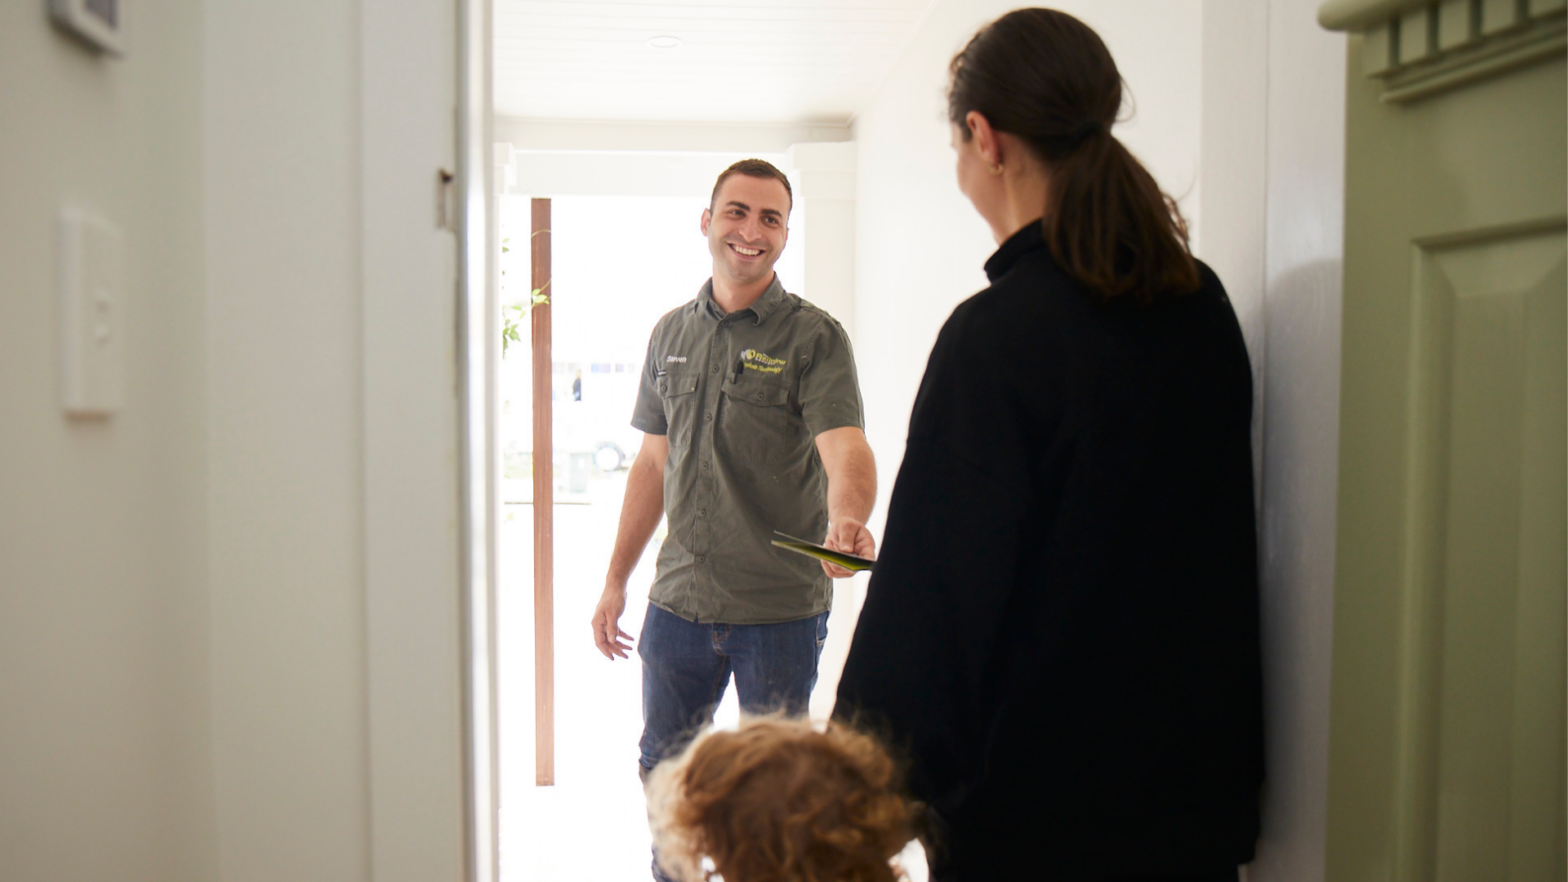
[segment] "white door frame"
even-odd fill
[[[498,844],[498,737],[496,675],[496,606],[499,493],[499,277],[498,203],[493,156],[493,0],[459,0],[458,181],[461,194],[459,233],[459,361],[460,387],[462,634],[465,815],[465,882],[495,882],[499,879]]]
[[[495,398],[499,317],[496,297],[494,172],[491,163],[491,0],[417,0],[396,4],[361,0],[361,184],[365,607],[371,877],[378,882],[495,882],[498,874],[493,626],[496,532]]]

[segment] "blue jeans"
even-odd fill
[[[701,728],[709,724],[733,673],[741,710],[751,716],[780,711],[792,715],[804,715],[817,677],[818,658],[827,635],[827,612],[796,621],[758,625],[690,622],[650,603],[636,649],[643,662],[643,713],[645,726],[640,743],[640,765],[645,773],[665,758],[680,751]]]
[[[804,715],[817,677],[818,660],[827,635],[827,612],[791,622],[757,625],[690,622],[650,603],[636,647],[642,660],[644,729],[640,743],[639,770],[643,778],[661,760],[680,751],[702,727],[709,725],[733,673],[741,711],[754,716],[779,711],[791,715]],[[655,882],[670,882],[657,863],[656,853],[651,870]]]

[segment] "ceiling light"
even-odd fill
[[[671,35],[657,35],[648,39],[648,45],[657,49],[671,49],[679,47],[683,41],[678,37]]]

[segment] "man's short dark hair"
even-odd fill
[[[793,195],[791,186],[785,174],[769,162],[759,159],[751,158],[734,162],[718,176],[710,200],[710,211],[716,206],[717,195],[725,180],[736,174],[756,178],[777,180],[783,185],[789,198],[791,210],[793,203]]]

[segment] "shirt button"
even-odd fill
[[[713,364],[710,368],[710,373],[717,373],[719,368],[717,364]]]
[[[701,555],[697,555],[695,561],[700,564],[706,563],[707,558]]]
[[[708,513],[706,509],[702,509],[698,511],[698,516],[702,518],[706,518]]]
[[[704,459],[701,463],[701,469],[709,469],[709,462]]]
[[[712,412],[705,413],[705,421],[712,421],[713,417]]]
[[[764,394],[760,392],[755,395],[756,400],[761,401],[764,399]]]

